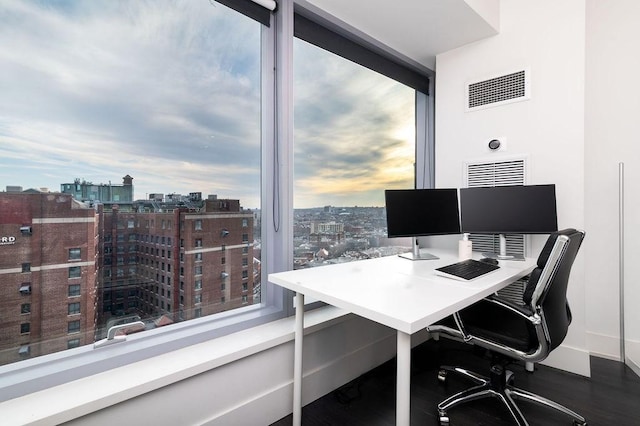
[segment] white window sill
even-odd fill
[[[0,403],[3,423],[24,425],[34,423],[59,424],[138,396],[207,371],[293,340],[294,336],[294,317],[288,317],[153,357],[16,398]],[[347,312],[331,306],[325,306],[305,313],[305,333],[313,332],[343,320]]]

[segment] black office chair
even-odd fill
[[[513,386],[512,373],[506,369],[506,365],[514,360],[537,362],[545,359],[564,339],[571,321],[571,314],[566,297],[566,291],[571,268],[584,236],[584,232],[573,229],[566,229],[550,235],[537,261],[537,268],[531,273],[524,292],[522,305],[505,300],[494,294],[440,322],[428,327],[429,331],[458,338],[466,342],[488,350],[493,358],[489,378],[458,367],[442,366],[438,378],[444,383],[448,372],[455,372],[473,380],[478,385],[450,397],[438,405],[441,426],[450,424],[447,411],[454,406],[488,396],[497,397],[507,408],[518,426],[529,425],[513,399],[523,399],[553,408],[572,417],[574,425],[587,425],[584,418],[563,406],[545,398]]]

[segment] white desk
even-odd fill
[[[514,281],[530,273],[535,268],[535,258],[522,261],[500,261],[501,269],[469,282],[463,282],[434,275],[433,269],[459,261],[456,254],[442,250],[428,249],[441,258],[437,260],[425,260],[413,261],[395,256],[279,273],[269,274],[268,281],[296,292],[296,310],[293,425],[301,425],[302,365],[302,348],[304,321],[304,295],[309,296],[397,330],[397,384],[396,425],[410,425],[410,376],[411,334],[499,290]]]

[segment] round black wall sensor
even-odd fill
[[[494,139],[490,141],[489,141],[488,145],[489,149],[493,150],[497,150],[500,147],[501,143],[498,139]]]

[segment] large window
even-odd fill
[[[346,40],[335,42],[339,37],[306,17],[296,16],[296,33],[301,36],[294,41],[295,175],[294,193],[294,268],[302,268],[395,254],[410,249],[410,239],[387,239],[384,204],[384,189],[415,188],[416,131],[418,119],[416,112],[416,89],[394,79],[395,68],[401,69],[402,65],[386,63],[361,46]],[[393,72],[384,74],[377,71],[393,68]],[[423,90],[429,83],[425,75]]]
[[[346,55],[304,39],[286,40],[293,30],[292,16],[272,18],[252,0],[96,0],[69,2],[1,2],[0,15],[8,17],[0,28],[0,167],[11,180],[0,197],[20,207],[12,210],[25,213],[0,222],[0,233],[16,240],[0,249],[0,272],[5,283],[0,292],[0,357],[0,365],[38,357],[21,366],[7,366],[15,375],[38,376],[38,384],[14,380],[17,394],[129,363],[293,313],[290,293],[267,283],[266,274],[293,268],[294,247],[297,267],[391,253],[384,228],[383,190],[413,186],[424,166],[425,100],[428,78],[418,74],[418,84],[351,62]],[[156,331],[134,333],[121,343],[95,347],[109,328],[139,321]],[[68,359],[68,374],[52,366],[51,359]],[[294,7],[290,2],[277,9],[276,14]],[[20,333],[22,324],[29,323],[29,333]],[[26,235],[19,230],[27,225],[32,231]],[[382,60],[392,70],[399,68]]]
[[[207,0],[180,1],[160,0],[95,0],[67,2],[1,2],[0,15],[6,18],[0,28],[0,163],[8,190],[0,192],[1,203],[12,205],[16,216],[0,224],[0,235],[15,236],[15,243],[0,250],[0,272],[6,281],[0,290],[1,311],[14,315],[0,314],[0,365],[22,360],[18,350],[25,343],[24,330],[14,324],[30,305],[30,357],[44,355],[103,339],[110,325],[139,319],[153,328],[261,303],[260,269],[250,270],[246,278],[229,276],[224,292],[216,279],[221,270],[193,264],[220,265],[222,257],[230,269],[243,267],[245,252],[259,261],[261,233],[258,220],[261,207],[261,124],[264,35],[265,25],[221,3]],[[65,314],[82,316],[82,320],[70,322],[46,306],[69,306]],[[32,282],[30,295],[21,296],[18,287],[27,278]],[[193,285],[178,287],[181,281],[193,282],[194,274],[201,275],[198,295]],[[230,229],[222,256],[220,228]],[[81,333],[79,338],[68,344],[67,333]],[[20,228],[31,225],[31,234],[20,234]],[[241,295],[249,281],[250,297]],[[113,246],[112,240],[133,244]],[[175,251],[181,256],[159,256]]]

